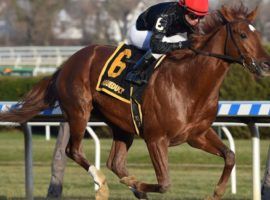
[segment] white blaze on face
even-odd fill
[[[249,24],[249,29],[253,32],[257,31],[256,30],[256,29],[253,25]]]

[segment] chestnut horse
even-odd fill
[[[80,147],[83,136],[93,108],[100,113],[113,131],[113,142],[107,165],[121,180],[125,184],[131,188],[137,198],[146,200],[148,191],[162,193],[168,190],[170,183],[168,171],[168,147],[178,145],[186,142],[193,147],[224,158],[224,169],[211,198],[217,200],[223,196],[232,169],[235,163],[234,153],[224,144],[211,127],[217,112],[220,87],[229,69],[229,65],[234,62],[240,63],[252,72],[260,76],[270,74],[270,57],[263,48],[258,31],[251,24],[256,14],[256,9],[250,12],[242,5],[230,8],[223,6],[219,11],[209,15],[202,26],[203,35],[193,35],[194,50],[178,50],[169,54],[153,74],[144,93],[142,106],[143,116],[143,130],[140,136],[145,140],[157,178],[157,184],[150,184],[136,180],[135,176],[130,176],[126,168],[126,159],[128,150],[132,144],[135,131],[132,121],[130,105],[95,90],[99,75],[106,61],[114,51],[115,47],[94,45],[86,47],[70,57],[53,76],[43,80],[32,89],[21,102],[19,108],[0,114],[0,121],[24,122],[32,118],[42,110],[54,106],[57,100],[70,126],[70,139],[66,151],[67,155],[91,174],[94,180],[100,187],[96,195],[96,199],[108,199],[108,191],[105,176],[92,165],[85,157]]]

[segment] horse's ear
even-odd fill
[[[257,15],[258,9],[258,5],[252,12],[247,15],[247,19],[251,22],[253,22],[255,19]]]
[[[226,22],[230,22],[234,20],[234,19],[231,14],[229,8],[227,6],[223,5],[220,10],[220,14],[221,14],[224,21]]]

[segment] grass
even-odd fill
[[[149,199],[160,200],[193,200],[202,199],[208,195],[212,194],[214,188],[219,178],[223,165],[222,159],[192,148],[185,144],[177,147],[170,148],[169,158],[170,166],[170,174],[172,186],[168,192],[164,194],[149,194]],[[17,131],[9,131],[7,132],[0,132],[0,200],[22,198],[25,196],[24,175],[24,147],[23,134]],[[44,136],[34,135],[33,140],[34,180],[34,193],[35,199],[45,199],[50,179],[50,169],[53,151],[55,143],[55,137],[49,141],[45,141]],[[230,186],[229,184],[224,199],[237,200],[252,199],[252,148],[250,140],[236,140],[237,183],[237,195],[231,195]],[[69,159],[65,173],[63,193],[64,199],[94,199],[94,193],[92,180],[87,173]],[[130,174],[134,175],[139,179],[151,183],[156,183],[156,178],[148,154],[146,147],[142,140],[135,140],[128,157],[128,166]],[[131,200],[135,199],[129,190],[123,185],[119,184],[118,178],[110,171],[104,165],[108,156],[111,143],[111,139],[101,140],[102,148],[102,170],[106,175],[109,183],[110,193],[110,199],[115,200]],[[263,177],[269,141],[264,139],[261,143],[261,164],[262,166],[261,173]],[[84,139],[84,149],[89,160],[94,161],[94,144],[92,140]]]

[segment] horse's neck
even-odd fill
[[[198,55],[195,57],[191,57],[190,61],[180,66],[175,67],[174,72],[172,70],[172,76],[174,76],[174,82],[177,81],[180,88],[180,92],[186,89],[190,95],[196,94],[200,91],[204,93],[210,98],[217,98],[219,91],[221,85],[223,81],[228,70],[228,64],[222,60],[215,58],[207,56],[202,55]],[[225,40],[224,35],[216,34],[208,41],[206,47],[202,49],[203,51],[216,53],[219,54],[224,54],[224,50]],[[185,87],[182,86],[185,85]]]
[[[212,85],[217,91],[218,92],[225,77],[229,68],[229,64],[223,60],[216,58],[208,56],[198,56],[197,63],[199,67],[201,63],[204,63],[204,73],[207,78],[208,76],[211,81],[212,79]],[[214,35],[203,49],[203,51],[209,52],[222,55],[226,55],[225,54],[226,33],[224,32],[222,33],[218,33]]]

